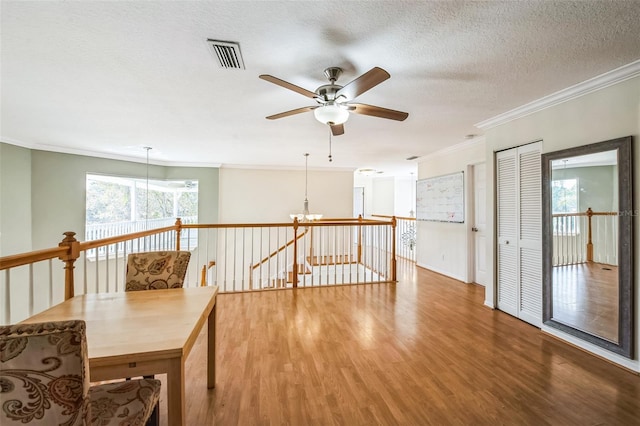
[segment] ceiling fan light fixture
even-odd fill
[[[333,103],[328,103],[320,107],[314,109],[314,115],[317,120],[322,123],[325,124],[337,125],[345,123],[349,117],[349,112]]]

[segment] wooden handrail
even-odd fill
[[[7,256],[0,258],[0,270],[3,270],[25,265],[51,259],[59,258],[67,254],[69,250],[67,247],[55,247],[57,248],[52,248]]]
[[[391,219],[395,217],[397,221],[398,219],[402,220],[411,220],[415,221],[417,219],[414,217],[407,217],[397,216],[381,215],[373,214],[372,217],[378,217]]]
[[[553,219],[554,218],[559,217],[573,217],[590,216],[588,215],[595,216],[617,216],[620,214],[617,212],[594,212],[592,211],[590,215],[587,210],[587,212],[565,213],[556,213],[552,214]]]
[[[151,230],[137,232],[123,235],[104,238],[104,239],[80,242],[80,251],[84,251],[103,246],[131,240],[166,232],[177,230],[178,226],[170,226],[168,227],[158,228]],[[177,246],[175,250],[180,250]]]
[[[263,228],[272,227],[287,227],[292,226],[292,222],[286,222],[282,223],[265,223],[243,224],[187,224],[181,225],[182,229],[217,228],[252,228],[259,227]],[[340,219],[338,220],[324,220],[309,222],[298,222],[300,226],[309,227],[316,227],[342,225],[352,225],[360,223],[365,223],[368,225],[378,225],[382,226],[390,224],[389,222],[369,219],[362,219],[362,222],[358,222],[358,219],[350,219],[348,220]]]
[[[175,243],[176,249],[180,248],[180,234],[185,228],[194,229],[254,228],[287,227],[293,227],[293,239],[271,253],[257,264],[252,266],[252,271],[272,257],[293,244],[293,270],[298,272],[298,242],[308,233],[312,233],[314,227],[329,227],[340,226],[357,227],[358,236],[357,261],[362,263],[363,226],[389,226],[390,222],[385,220],[364,219],[360,216],[359,218],[342,218],[321,220],[310,222],[298,222],[297,217],[292,223],[242,224],[182,224],[180,218],[177,219],[175,225],[89,241],[80,242],[75,237],[75,233],[70,231],[64,233],[65,237],[56,247],[0,257],[0,270],[6,270],[58,258],[64,263],[64,298],[68,299],[74,296],[74,275],[75,263],[82,253],[91,250],[95,250],[116,244],[170,232],[176,232],[171,240],[176,239]],[[202,283],[206,280],[205,273],[211,265],[203,267],[202,273]],[[395,270],[395,243],[392,247],[392,263]],[[298,287],[298,275],[293,273],[293,286]],[[395,236],[395,220],[392,220],[393,226]],[[395,271],[392,275],[395,281]],[[301,226],[305,229],[298,231]]]
[[[188,224],[176,225],[117,236],[109,237],[97,240],[79,242],[79,252],[85,251],[99,247],[171,231],[188,228],[192,229],[213,228],[239,228],[262,227],[275,227],[292,226],[290,222],[285,223],[247,224]],[[53,248],[35,251],[16,254],[0,258],[0,270],[7,269],[40,261],[64,256],[69,249],[62,247]],[[312,227],[342,225],[351,225],[359,219],[344,220],[343,218],[335,221],[333,220],[299,223],[308,226]],[[359,223],[367,223],[367,225],[388,225],[388,221],[379,221],[363,219]]]
[[[327,219],[322,219],[318,221],[313,221],[316,222],[341,222],[339,221],[348,222],[358,222],[360,218],[325,218]],[[371,219],[364,219],[363,217],[362,221],[366,222],[370,221],[375,222],[375,220]]]

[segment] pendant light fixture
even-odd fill
[[[148,224],[149,220],[149,152],[152,148],[153,147],[151,147],[147,146],[143,147],[146,151],[146,195],[145,218],[145,230],[148,230],[149,228]]]
[[[309,210],[308,191],[308,159],[309,153],[305,153],[305,197],[303,207],[303,212],[299,214],[290,214],[290,217],[292,220],[297,218],[299,222],[304,222],[318,220],[322,218],[323,214],[310,214]]]

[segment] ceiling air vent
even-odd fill
[[[214,57],[218,61],[220,68],[233,69],[245,69],[244,63],[241,55],[239,43],[226,41],[208,39],[207,42]]]

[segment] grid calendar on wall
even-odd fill
[[[455,173],[423,179],[417,181],[416,186],[416,202],[417,220],[443,222],[464,223],[464,172],[460,171]]]

